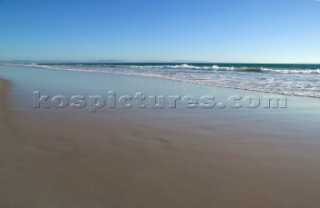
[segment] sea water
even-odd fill
[[[183,82],[204,85],[247,90],[279,94],[312,97],[320,97],[320,64],[224,64],[203,64],[198,63],[184,64],[162,63],[121,63],[116,64],[94,63],[68,63],[60,64],[56,63],[54,64],[32,64],[31,66],[36,67],[60,70],[65,70],[89,72],[135,75],[150,77],[154,77]]]

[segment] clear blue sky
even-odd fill
[[[60,60],[91,61],[105,59],[113,59],[131,61],[143,61],[147,60],[168,61],[180,60],[195,61],[226,62],[291,62],[295,63],[300,62],[320,63],[320,2],[311,0],[165,0],[117,0],[111,1],[85,0],[0,0],[0,60]]]

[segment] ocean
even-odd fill
[[[111,63],[36,63],[32,64],[18,64],[20,65],[59,70],[66,70],[88,72],[93,72],[119,74],[134,75],[148,77],[153,77],[183,82],[204,85],[219,87],[248,90],[253,91],[269,93],[320,98],[320,64],[241,64],[219,63]]]

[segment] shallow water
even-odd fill
[[[320,123],[320,99],[295,96],[280,96],[273,94],[242,90],[228,88],[224,88],[179,82],[158,78],[107,73],[74,71],[55,70],[42,68],[9,66],[0,66],[0,76],[11,81],[12,88],[12,92],[11,96],[17,109],[22,109],[32,112],[40,110],[34,108],[34,91],[40,91],[40,96],[47,95],[51,98],[57,95],[63,95],[69,99],[74,95],[82,95],[87,98],[91,95],[100,95],[104,98],[108,99],[108,91],[111,90],[116,93],[116,100],[123,95],[129,95],[133,97],[139,92],[146,96],[146,102],[149,95],[160,96],[164,96],[166,101],[164,108],[153,108],[147,105],[146,109],[139,109],[134,104],[132,108],[124,109],[122,105],[116,105],[117,110],[122,111],[131,112],[135,110],[142,112],[150,111],[149,114],[163,114],[167,116],[174,116],[193,115],[202,118],[216,117],[221,119],[229,117],[237,117],[274,121],[278,120],[288,123],[293,123],[316,128]],[[202,108],[198,106],[192,109],[181,100],[177,101],[177,108],[170,108],[168,101],[168,97],[178,95],[182,97],[188,96],[192,96],[200,101],[201,96],[210,96],[214,97],[215,106],[211,108]],[[286,108],[285,109],[282,102],[278,108],[265,108],[264,103],[265,97],[270,98],[274,98],[287,99]],[[254,108],[250,107],[249,103],[243,100],[249,96],[261,101],[259,106]],[[234,102],[228,100],[232,96],[237,96],[242,98],[241,103],[243,108],[234,108]],[[89,106],[82,109],[72,109],[78,112],[83,111],[89,115]],[[52,108],[50,109],[41,107],[46,112],[57,110]],[[96,111],[108,110],[108,104],[102,108]],[[61,112],[65,109],[57,109]],[[66,110],[70,109],[68,105]]]
[[[211,64],[150,64],[143,64],[137,63],[133,64],[111,64],[91,63],[89,64],[38,64],[26,65],[35,67],[53,69],[90,72],[136,75],[148,77],[154,77],[184,82],[205,85],[230,88],[272,93],[287,95],[291,95],[311,97],[320,97],[320,64],[309,64],[304,65],[290,64],[219,64],[215,65]]]

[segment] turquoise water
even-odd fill
[[[94,72],[114,74],[121,74],[160,78],[188,83],[211,86],[246,90],[271,93],[285,95],[290,95],[320,98],[320,64],[313,64],[263,64],[204,64],[194,63],[184,64],[162,63],[125,63],[115,64],[93,63],[68,63],[60,64],[56,63],[54,64],[30,64],[24,66],[28,66],[59,70],[64,70],[88,72]]]

